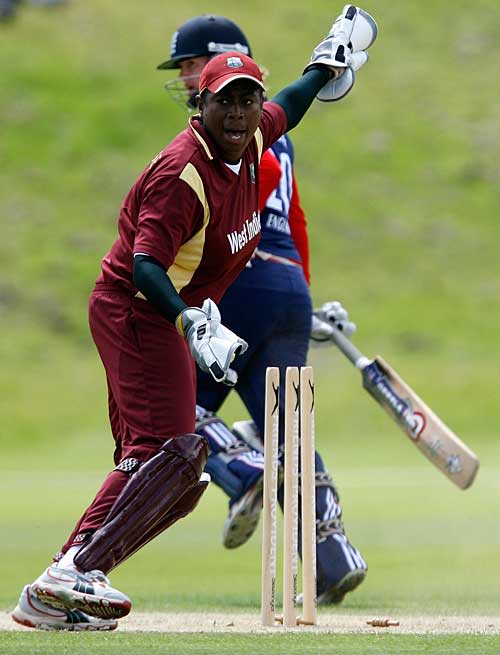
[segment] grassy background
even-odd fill
[[[320,653],[340,653],[347,655],[386,655],[390,653],[409,655],[440,653],[451,655],[495,655],[498,651],[497,638],[493,636],[480,639],[470,635],[457,637],[436,635],[415,637],[386,635],[367,636],[331,635],[320,635],[316,636],[295,634],[281,635],[261,635],[258,640],[250,635],[236,635],[230,639],[226,636],[203,634],[193,635],[187,640],[185,634],[125,634],[121,635],[85,634],[23,634],[22,645],[18,635],[5,633],[4,652],[13,655],[84,655],[101,651],[110,655],[148,652],[152,655],[171,653],[178,655],[205,655],[215,652],[225,655],[277,654],[282,655],[316,655]]]
[[[301,196],[309,218],[314,301],[340,298],[360,327],[355,342],[369,355],[381,352],[478,454],[483,466],[471,490],[461,493],[430,466],[361,389],[357,373],[333,350],[310,353],[317,377],[318,446],[340,486],[348,533],[370,564],[368,580],[336,612],[384,610],[417,613],[498,613],[499,563],[498,327],[500,320],[500,248],[498,244],[500,119],[496,75],[500,61],[500,7],[496,0],[462,1],[380,2],[363,5],[379,20],[380,36],[351,96],[334,106],[317,103],[293,134]],[[23,5],[15,22],[0,26],[0,197],[2,212],[0,303],[0,445],[1,451],[0,504],[0,608],[12,608],[22,584],[34,578],[63,540],[110,466],[111,440],[107,423],[104,376],[86,326],[86,304],[101,258],[115,238],[119,203],[143,167],[185,124],[186,116],[161,90],[169,74],[154,69],[168,54],[170,35],[181,21],[208,10],[237,19],[251,39],[255,58],[271,70],[270,95],[297,76],[337,11],[327,1],[271,3],[258,0],[238,7],[225,1],[171,3],[98,0],[88,4],[74,0],[55,10]],[[131,594],[137,608],[257,608],[259,588],[259,537],[235,552],[223,551],[219,543],[226,502],[216,488],[210,490],[196,514],[164,535],[116,572],[113,581]],[[229,422],[245,415],[238,399],[231,399],[223,413]]]

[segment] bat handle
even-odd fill
[[[333,331],[331,337],[332,340],[346,357],[359,369],[362,370],[372,362],[360,352],[352,343],[337,327],[333,326]]]

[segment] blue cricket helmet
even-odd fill
[[[225,52],[235,50],[252,57],[250,45],[241,29],[232,21],[225,17],[213,15],[202,15],[188,20],[179,27],[172,37],[170,52],[170,59],[158,65],[157,69],[172,69],[179,68],[179,62],[183,60],[201,56],[213,56]]]

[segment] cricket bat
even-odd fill
[[[364,356],[340,330],[334,328],[331,339],[341,351],[361,372],[364,387],[395,421],[422,453],[428,459],[454,483],[462,489],[468,488],[473,482],[479,467],[479,461],[475,453],[459,439],[395,371],[378,355],[373,361]]]

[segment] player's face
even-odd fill
[[[207,55],[184,60],[179,63],[180,68],[179,72],[179,76],[187,90],[189,95],[197,92],[199,87],[199,77],[204,67],[209,60]]]
[[[222,157],[227,163],[238,163],[244,151],[251,141],[260,122],[263,100],[261,89],[250,80],[240,79],[229,84],[216,94],[207,93],[206,97],[199,104],[199,109],[203,124],[205,128],[215,142]]]

